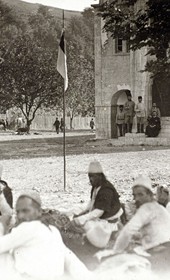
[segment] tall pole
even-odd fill
[[[63,120],[64,124],[63,131],[63,155],[64,171],[64,191],[66,191],[66,143],[65,128],[65,81],[64,79],[64,83],[63,98]],[[64,20],[64,8],[63,10],[63,31],[65,27]]]

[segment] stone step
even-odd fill
[[[147,137],[142,139],[138,138],[131,138],[121,137],[117,139],[112,139],[112,145],[115,146],[121,146],[125,145],[130,146],[163,146],[170,146],[170,138],[164,137],[154,137],[156,138]]]

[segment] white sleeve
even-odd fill
[[[95,209],[94,210],[88,213],[77,218],[75,219],[78,220],[81,225],[84,225],[87,221],[92,220],[98,218],[99,218],[103,215],[104,211],[105,210]]]
[[[34,228],[31,224],[31,222],[25,222],[23,223],[12,230],[11,233],[5,235],[0,237],[0,254],[7,252],[12,249],[14,249],[24,244],[28,241],[32,239],[32,236],[34,236]]]
[[[124,251],[128,246],[131,240],[133,235],[139,231],[142,227],[150,222],[153,218],[154,213],[151,213],[148,208],[147,208],[143,205],[138,209],[136,213],[133,217],[124,227],[121,231],[116,241],[113,249],[114,253],[120,253]]]

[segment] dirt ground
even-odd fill
[[[5,159],[13,159],[42,157],[63,156],[63,136],[61,133],[57,135],[53,132],[39,132],[35,135],[32,131],[30,135],[16,135],[8,132],[4,133],[1,130],[0,135],[0,160]],[[167,147],[161,147],[141,146],[119,146],[115,147],[111,145],[108,141],[98,140],[95,139],[95,134],[88,130],[86,131],[74,131],[66,133],[66,154],[69,155],[108,153],[126,152],[135,151],[151,150],[155,150],[170,149]]]
[[[20,193],[25,190],[37,190],[40,194],[42,198],[44,208],[57,209],[61,211],[71,209],[78,206],[81,206],[89,200],[90,188],[87,172],[90,161],[95,160],[99,160],[106,176],[114,185],[118,191],[122,202],[128,201],[132,199],[131,192],[132,181],[139,173],[146,173],[151,177],[155,191],[158,184],[166,184],[170,186],[170,150],[163,147],[145,147],[141,146],[121,147],[115,147],[108,145],[107,141],[95,141],[95,135],[90,132],[83,132],[83,136],[81,133],[74,133],[67,135],[66,142],[66,150],[67,154],[66,161],[66,175],[67,177],[66,190],[63,189],[63,141],[61,136],[51,135],[43,137],[35,135],[32,140],[30,136],[26,137],[19,136],[6,140],[7,136],[0,135],[0,162],[3,166],[3,174],[2,178],[8,182],[13,191],[15,201]],[[67,239],[66,242],[79,256],[86,264],[90,268],[94,268],[97,264],[93,257],[96,249],[83,244],[81,240],[71,240]]]

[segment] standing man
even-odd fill
[[[142,102],[142,96],[138,96],[138,102],[135,107],[136,117],[137,115],[137,133],[144,133],[144,125],[146,113],[145,111],[145,107],[143,103]]]
[[[58,229],[50,225],[47,225],[41,221],[42,210],[41,209],[41,200],[39,196],[36,192],[31,192],[20,195],[17,201],[16,206],[17,223],[10,233],[3,235],[6,228],[6,223],[5,219],[0,220],[0,274],[2,279],[7,280],[26,280],[30,279],[45,280],[54,280],[62,278],[66,269],[70,277],[69,279],[74,279],[79,280],[80,270],[86,280],[90,273],[83,264],[64,244]]]
[[[124,136],[124,132],[125,118],[125,114],[123,110],[123,105],[120,105],[119,108],[119,112],[117,112],[116,119],[116,123],[119,129],[120,138],[122,136]]]
[[[94,128],[94,124],[95,126],[94,122],[93,117],[90,122],[90,127],[92,131]]]
[[[130,91],[127,91],[127,97],[128,101],[126,102],[124,106],[125,112],[125,133],[132,133],[133,120],[135,115],[135,104],[132,100],[132,96]]]
[[[62,133],[64,130],[64,121],[62,117],[60,123],[60,129]]]
[[[156,117],[161,118],[161,115],[160,110],[157,106],[156,103],[153,103],[150,114],[152,117],[153,112],[157,113],[156,114]]]
[[[59,122],[58,117],[56,117],[56,119],[53,125],[54,127],[55,125],[56,133],[59,134],[60,120]]]

